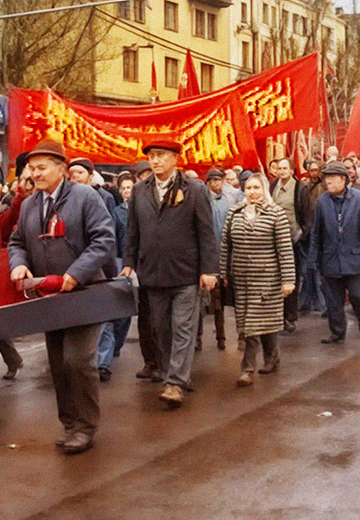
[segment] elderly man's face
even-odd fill
[[[348,171],[350,179],[351,182],[354,183],[358,181],[358,178],[356,168],[353,162],[353,161],[344,159],[343,163],[344,165]]]
[[[148,159],[151,168],[154,173],[159,179],[159,180],[164,181],[168,179],[174,170],[176,166],[178,158],[178,154],[169,150],[151,148],[148,153]]]
[[[65,167],[64,163],[56,163],[51,156],[41,155],[36,155],[29,158],[29,162],[28,163],[30,172],[35,184],[36,189],[49,193],[53,193],[64,177]]]
[[[335,195],[339,195],[344,192],[346,185],[346,177],[343,175],[328,175],[325,177],[327,189],[331,194]]]
[[[238,178],[235,172],[231,171],[232,172],[226,172],[225,177],[225,181],[226,183],[231,185],[236,188],[239,188],[239,183]]]
[[[223,182],[224,182],[222,178],[210,178],[207,182],[207,186],[209,190],[216,194],[219,194],[222,190]]]

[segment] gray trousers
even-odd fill
[[[177,385],[186,388],[190,382],[191,370],[194,354],[198,326],[200,303],[200,295],[198,285],[192,285],[172,288],[147,288],[150,307],[158,340],[158,347],[160,351],[160,361],[162,377],[166,383]]]
[[[45,334],[49,362],[56,394],[59,418],[66,430],[79,431],[93,435],[97,428],[100,416],[99,401],[99,377],[97,365],[97,345],[101,325],[90,325],[49,332]]]
[[[245,350],[243,359],[241,363],[241,372],[254,372],[256,364],[256,354],[261,344],[262,346],[264,363],[275,361],[279,358],[279,349],[277,339],[278,333],[272,333],[255,336],[249,336],[245,338]]]
[[[13,345],[13,342],[10,338],[5,340],[0,340],[0,352],[3,358],[5,363],[10,371],[16,370],[23,362],[22,358]]]

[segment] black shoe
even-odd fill
[[[68,440],[64,442],[63,447],[64,452],[68,454],[73,454],[80,453],[92,447],[93,445],[93,437],[87,433],[79,432],[74,432]]]
[[[293,321],[284,320],[284,330],[289,333],[294,333],[296,330],[296,323],[297,322]]]
[[[100,381],[105,382],[106,382],[110,381],[112,373],[108,368],[104,367],[101,367],[97,370],[99,371]]]
[[[280,359],[278,358],[275,360],[269,361],[265,363],[263,367],[258,370],[258,373],[261,374],[269,374],[277,370],[278,367],[280,363]]]
[[[9,368],[7,372],[4,374],[3,379],[7,380],[11,380],[15,379],[19,369],[23,368],[23,363],[22,363],[15,368],[16,369],[11,369]]]
[[[217,348],[220,350],[225,350],[226,346],[225,344],[225,340],[223,339],[219,339],[221,340],[218,340],[217,344]]]
[[[331,335],[329,338],[325,338],[321,339],[321,343],[324,344],[332,344],[336,343],[339,344],[344,343],[344,337],[340,337],[335,335]]]

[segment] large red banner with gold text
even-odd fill
[[[152,139],[165,136],[182,142],[181,164],[190,167],[204,168],[219,162],[225,166],[239,163],[246,167],[257,166],[258,160],[254,139],[303,128],[318,126],[320,121],[318,55],[313,54],[306,57],[265,72],[215,92],[171,103],[130,107],[114,107],[90,105],[61,98],[51,91],[36,91],[13,88],[9,95],[9,154],[13,161],[20,152],[32,149],[38,141],[46,137],[61,141],[64,145],[69,158],[86,156],[98,163],[135,163],[143,157],[141,150]]]

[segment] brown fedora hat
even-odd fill
[[[44,139],[37,144],[33,150],[28,153],[27,158],[28,159],[33,156],[38,155],[47,155],[54,156],[60,159],[66,163],[66,159],[65,150],[62,144],[56,141],[49,139]]]

